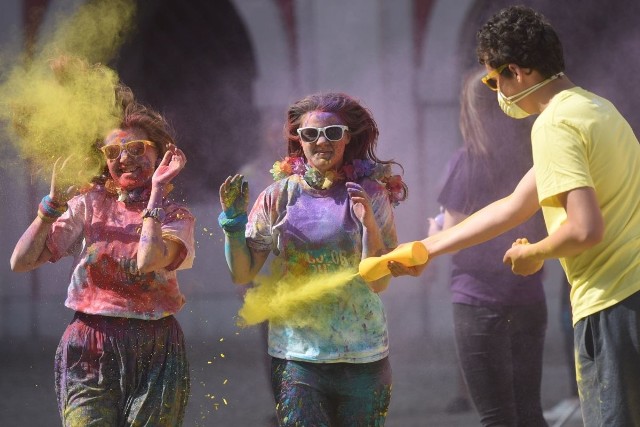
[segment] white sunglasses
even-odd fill
[[[323,134],[327,140],[335,142],[343,138],[344,132],[349,130],[348,126],[344,125],[331,125],[324,127],[320,128],[314,127],[310,127],[298,128],[297,132],[299,136],[302,141],[308,143],[312,143],[318,140],[321,134]]]

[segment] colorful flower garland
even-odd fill
[[[388,192],[391,203],[396,206],[407,197],[407,187],[400,175],[392,175],[392,171],[391,164],[378,163],[367,159],[355,159],[350,163],[345,165],[338,171],[329,171],[324,174],[305,163],[303,157],[286,157],[281,161],[276,161],[270,171],[275,181],[283,179],[294,174],[302,176],[311,187],[318,189],[329,189],[335,182],[344,180],[353,181],[366,177],[379,182],[385,186]]]

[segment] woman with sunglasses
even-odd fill
[[[50,193],[41,201],[36,217],[17,243],[11,258],[11,266],[13,271],[29,271],[66,256],[73,256],[73,267],[65,305],[76,312],[61,340],[55,357],[55,379],[60,415],[65,426],[107,425],[130,426],[136,425],[181,426],[189,393],[189,372],[182,330],[173,315],[178,312],[185,302],[176,279],[176,270],[190,268],[194,258],[194,218],[186,208],[165,198],[175,177],[185,165],[185,155],[175,144],[164,117],[127,97],[120,127],[109,133],[99,147],[107,166],[88,189],[69,199],[68,193],[57,185],[56,178],[70,159],[54,164]]]
[[[338,93],[309,95],[289,107],[285,129],[289,157],[274,164],[272,172],[276,181],[261,193],[248,216],[248,186],[241,175],[229,176],[220,187],[221,214],[218,220],[225,233],[226,257],[234,284],[246,284],[253,280],[271,252],[275,257],[269,268],[277,283],[274,292],[282,291],[281,283],[294,283],[287,291],[293,292],[309,283],[323,284],[322,280],[331,281],[331,273],[346,271],[356,273],[360,259],[385,253],[396,246],[397,242],[392,206],[406,197],[406,187],[398,176],[390,176],[391,162],[378,159],[375,154],[378,128],[370,112],[351,97]],[[337,291],[299,305],[296,318],[269,319],[268,353],[272,358],[272,383],[280,426],[378,426],[384,424],[391,393],[391,377],[386,320],[382,303],[377,294],[387,288],[389,277],[368,284],[356,275],[351,275],[349,281]]]

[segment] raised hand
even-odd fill
[[[177,148],[174,144],[170,144],[161,162],[154,172],[152,179],[152,184],[163,186],[169,183],[174,178],[175,178],[184,167],[186,163],[186,157],[183,151]]]
[[[360,222],[366,227],[375,225],[375,219],[373,209],[368,195],[364,189],[359,184],[352,182],[346,182],[346,186],[348,194],[352,202],[354,213]]]
[[[59,176],[63,173],[69,162],[75,156],[70,155],[63,160],[61,157],[57,158],[53,166],[49,196],[55,205],[63,205],[76,194],[77,185],[63,185],[60,183]]]
[[[232,218],[247,211],[249,202],[249,195],[248,182],[245,182],[243,175],[237,174],[236,175],[227,177],[220,187],[219,192],[220,202],[222,209],[229,218]]]

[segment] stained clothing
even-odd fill
[[[375,362],[354,364],[346,363],[310,363],[272,358],[272,384],[277,403],[276,410],[280,427],[380,427],[384,426],[391,395],[391,367],[387,358]]]
[[[250,213],[246,232],[247,244],[257,250],[271,251],[277,256],[269,269],[279,278],[313,277],[317,275],[347,270],[357,272],[362,252],[362,227],[355,215],[344,183],[339,183],[326,190],[313,189],[300,175],[292,175],[269,186],[258,198]],[[355,276],[336,296],[330,296],[314,306],[307,315],[316,320],[303,327],[283,322],[269,324],[269,355],[283,359],[333,363],[339,362],[362,363],[379,360],[388,356],[388,337],[386,319],[381,299],[359,276]],[[360,183],[369,195],[385,248],[394,248],[397,244],[392,208],[386,188],[375,181],[363,179]]]
[[[93,426],[178,426],[182,424],[190,390],[190,375],[182,330],[173,315],[154,321],[90,315],[77,312],[74,319],[66,330],[56,352],[55,371],[56,389],[60,414],[65,426],[82,427]]]
[[[383,426],[391,396],[391,374],[387,357],[389,352],[387,325],[382,301],[356,273],[363,251],[363,230],[360,221],[356,218],[344,182],[339,182],[325,190],[314,189],[299,175],[295,174],[274,183],[259,195],[250,213],[246,232],[247,244],[255,249],[276,254],[269,269],[276,278],[303,285],[309,280],[325,277],[331,281],[331,273],[350,271],[354,273],[349,283],[314,303],[306,305],[303,324],[287,319],[269,322],[268,352],[272,357],[272,384],[280,426]],[[368,194],[385,248],[394,248],[397,243],[392,207],[385,187],[375,181],[365,178],[358,182]]]
[[[525,237],[534,242],[546,237],[541,215],[536,215],[531,220],[509,232],[482,244],[459,251],[452,259],[451,286],[456,347],[462,374],[483,426],[546,426],[541,405],[542,356],[547,320],[547,312],[541,272],[525,277],[514,275],[510,267],[502,262],[504,253],[517,238]],[[446,209],[469,215],[504,195],[496,193],[487,169],[472,166],[467,150],[461,149],[452,157],[449,173],[437,201]]]
[[[580,320],[575,326],[574,343],[577,364],[579,372],[579,387],[584,426],[589,427],[603,426],[626,427],[640,427],[640,411],[637,404],[640,400],[640,391],[638,385],[640,374],[640,366],[637,349],[640,335],[640,291],[615,305]]]
[[[559,199],[559,194],[586,187],[593,188],[604,223],[604,234],[601,242],[576,255],[560,259],[571,286],[577,379],[583,418],[585,426],[640,426],[640,407],[636,403],[640,397],[640,260],[640,172],[640,145],[628,123],[609,101],[579,87],[575,87],[556,94],[534,124],[532,131],[532,146],[538,195],[549,233],[554,233],[568,217]]]
[[[165,199],[163,207],[167,214],[162,226],[163,238],[175,240],[183,249],[174,263],[163,269],[145,274],[138,273],[136,263],[137,251],[142,223],[141,212],[146,206],[146,201],[126,204],[99,187],[83,195],[75,197],[69,201],[69,209],[54,223],[45,243],[53,255],[50,261],[54,262],[65,256],[74,256],[72,273],[65,305],[71,309],[90,314],[143,319],[148,320],[161,318],[178,312],[185,303],[185,299],[179,289],[175,269],[191,268],[194,257],[194,218],[186,208]]]
[[[60,415],[65,426],[76,427],[94,426],[181,425],[189,394],[189,370],[182,330],[173,315],[186,303],[176,281],[176,269],[190,268],[194,258],[194,218],[186,208],[168,200],[163,201],[166,217],[162,224],[162,238],[178,242],[181,248],[175,261],[165,268],[146,274],[139,273],[135,263],[142,224],[141,213],[148,200],[124,203],[98,185],[88,192],[69,200],[69,209],[54,223],[45,241],[54,262],[65,256],[74,256],[73,267],[65,305],[77,312],[60,341],[56,355],[56,388]]]

